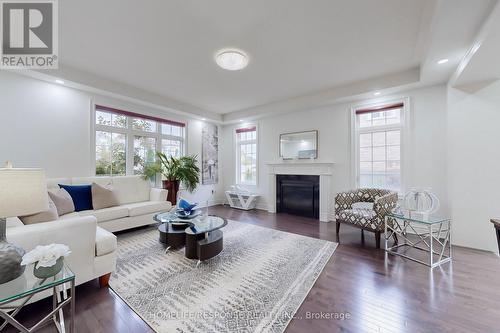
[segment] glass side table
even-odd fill
[[[409,215],[408,213],[393,212],[386,215],[385,222],[385,249],[387,253],[400,256],[433,268],[452,260],[451,235],[451,219],[445,218],[430,217],[426,219]],[[420,260],[407,254],[409,249],[415,249],[426,252],[428,258],[426,261]],[[388,241],[394,234],[401,238],[403,243],[394,245],[389,248]]]
[[[44,279],[39,279],[33,275],[33,264],[27,266],[24,273],[18,278],[14,280],[0,285],[0,317],[3,319],[3,323],[0,319],[0,332],[9,323],[19,331],[25,333],[32,332],[52,322],[54,323],[58,332],[66,332],[66,327],[64,319],[63,310],[64,306],[70,305],[70,323],[69,332],[75,332],[75,275],[65,263],[62,269],[59,273],[52,277]],[[40,321],[30,328],[26,327],[14,318],[21,308],[29,302],[33,296],[45,290],[52,290],[52,310]],[[67,288],[67,284],[70,284],[70,294],[68,295]]]

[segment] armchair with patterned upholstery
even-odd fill
[[[340,224],[343,223],[349,224],[363,230],[374,232],[376,239],[376,247],[380,249],[380,236],[384,231],[384,222],[386,214],[396,207],[398,196],[397,192],[382,189],[366,188],[338,193],[335,198],[336,233],[339,234]],[[353,208],[353,203],[366,202],[373,203],[373,208]],[[397,244],[397,238],[394,238],[394,239]]]

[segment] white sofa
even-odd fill
[[[73,218],[79,216],[87,216],[91,215],[97,218],[98,226],[112,232],[125,230],[154,223],[153,217],[156,213],[161,212],[168,211],[172,208],[172,204],[166,200],[168,192],[164,189],[152,188],[150,182],[146,181],[140,176],[117,176],[115,177],[97,177],[67,178],[49,179],[47,182],[47,188],[59,188],[58,184],[69,185],[85,185],[94,182],[100,185],[111,185],[118,199],[119,206],[96,210],[81,211],[68,214],[61,216],[60,219],[64,219]]]
[[[138,176],[125,176],[121,177],[97,177],[62,179],[50,179],[47,183],[48,188],[56,187],[60,184],[72,185],[90,184],[94,182],[104,185],[111,184],[117,196],[120,206],[93,211],[85,211],[72,213],[62,216],[56,221],[25,225],[17,218],[7,218],[7,241],[17,244],[27,251],[32,250],[35,246],[56,243],[65,244],[69,246],[72,252],[66,261],[76,276],[76,285],[81,284],[98,277],[101,277],[101,285],[106,284],[110,273],[115,271],[117,242],[116,236],[110,232],[128,229],[153,223],[153,215],[158,212],[170,210],[172,205],[166,201],[167,194],[166,190],[151,188],[150,184]]]

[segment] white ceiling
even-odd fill
[[[496,0],[219,0],[151,0],[147,1],[127,0],[59,0],[59,43],[61,70],[52,74],[82,83],[117,82],[129,92],[135,89],[135,95],[159,104],[217,120],[229,120],[255,113],[287,107],[296,100],[307,101],[331,98],[413,82],[447,82]],[[239,47],[250,55],[250,65],[242,71],[226,71],[219,68],[213,59],[215,51],[227,47]],[[434,63],[442,57],[451,59],[447,66],[437,67]]]
[[[317,0],[211,0],[146,1],[128,0],[60,0],[60,59],[63,64],[152,92],[174,98],[219,113],[230,112],[310,93],[336,86],[407,69],[418,65],[420,60],[415,52],[424,7],[429,0],[351,0],[347,1]],[[219,48],[238,46],[252,57],[249,65],[244,71],[230,72],[218,68],[212,56]]]
[[[489,82],[500,79],[500,6],[496,6],[492,11],[488,19],[483,26],[472,46],[467,57],[463,60],[456,73],[452,83],[455,87],[475,85]]]

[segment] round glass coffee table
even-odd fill
[[[171,248],[180,248],[185,246],[185,254],[186,258],[202,261],[212,258],[219,254],[223,248],[223,233],[220,229],[227,225],[227,220],[221,217],[212,215],[205,217],[198,216],[192,219],[180,219],[174,212],[158,213],[154,216],[154,220],[161,223],[158,228],[160,236],[159,241],[167,246],[167,250]]]

